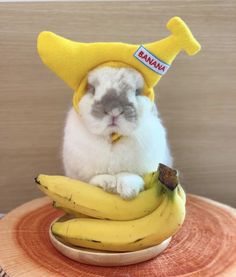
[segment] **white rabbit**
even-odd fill
[[[146,96],[142,96],[144,81],[142,75],[134,69],[126,68],[100,67],[88,73],[88,86],[87,91],[78,104],[79,113],[73,108],[70,109],[66,122],[64,133],[63,152],[63,159],[65,174],[72,178],[78,179],[103,188],[104,190],[119,194],[124,198],[134,198],[144,187],[144,182],[142,176],[146,173],[155,171],[160,163],[172,166],[172,160],[166,136],[166,132],[158,116],[156,105],[152,102]],[[123,136],[116,142],[112,143],[111,138],[111,133],[117,133]]]

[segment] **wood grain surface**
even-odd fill
[[[202,45],[202,50],[196,57],[189,57],[185,54],[179,54],[168,74],[164,76],[156,88],[157,102],[163,122],[167,128],[169,140],[175,159],[175,167],[180,170],[183,186],[187,191],[202,195],[236,206],[236,167],[236,95],[235,91],[236,83],[236,2],[232,0],[201,0],[178,1],[162,0],[158,1],[78,2],[0,3],[0,212],[5,212],[26,201],[41,195],[32,180],[38,173],[63,174],[61,159],[61,143],[66,112],[71,104],[72,91],[41,63],[36,51],[36,37],[41,30],[49,30],[71,39],[88,42],[103,41],[122,41],[130,43],[141,43],[159,39],[169,34],[164,25],[173,15],[180,15],[188,24]]]
[[[126,266],[108,267],[91,266],[76,262],[64,256],[55,249],[50,241],[48,233],[50,224],[54,219],[63,213],[53,208],[51,202],[46,197],[33,200],[14,210],[0,221],[0,234],[1,238],[0,257],[0,265],[7,273],[11,277],[59,277],[68,276],[73,277],[77,276],[90,277],[144,277],[142,276],[155,277],[172,276],[211,277],[215,276],[222,277],[232,277],[236,275],[236,210],[224,205],[202,198],[192,195],[188,195],[187,200],[187,212],[185,221],[181,229],[173,237],[169,246],[162,254],[151,260],[139,264]]]

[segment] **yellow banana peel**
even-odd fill
[[[115,251],[119,252],[128,251],[135,251],[159,244],[176,233],[183,223],[185,216],[185,197],[180,197],[179,190],[179,184],[173,188],[165,187],[160,205],[151,213],[141,218],[130,220],[122,221],[87,218],[76,218],[61,222],[55,222],[52,226],[52,232],[61,239],[70,244],[89,248],[110,251]]]
[[[63,176],[53,176],[41,174],[36,178],[36,181],[40,190],[44,192],[48,196],[59,205],[67,209],[67,212],[71,211],[75,214],[78,213],[97,218],[119,220],[128,220],[142,217],[152,212],[160,204],[162,197],[162,187],[158,179],[158,172],[154,172],[146,175],[146,182],[152,183],[149,188],[141,192],[136,198],[129,200],[122,199],[119,195],[110,193],[105,191],[101,188],[76,180]]]

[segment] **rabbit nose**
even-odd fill
[[[113,110],[107,111],[105,109],[105,113],[111,115],[113,117],[117,117],[122,114],[123,114],[123,109],[121,107],[117,107],[115,108],[111,109]]]

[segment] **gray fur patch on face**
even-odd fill
[[[137,119],[137,115],[136,110],[134,106],[129,100],[126,92],[128,88],[127,85],[126,85],[122,87],[122,91],[119,93],[113,88],[111,88],[107,90],[105,95],[100,99],[102,100],[97,101],[93,104],[91,114],[95,117],[99,118],[100,119],[104,118],[107,114],[111,114],[112,110],[116,110],[120,113],[118,114],[123,114],[126,120],[129,121],[133,121]]]

